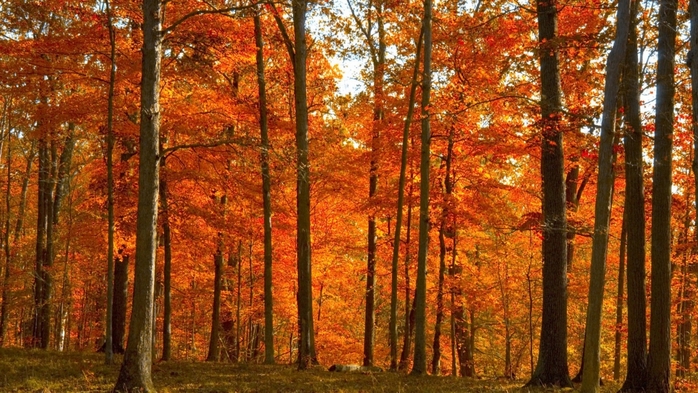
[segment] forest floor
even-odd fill
[[[492,392],[524,393],[530,390],[521,388],[523,382],[491,379],[470,379],[432,376],[422,377],[412,377],[399,373],[348,373],[330,372],[320,368],[302,372],[288,365],[269,366],[252,364],[210,363],[185,361],[160,362],[153,366],[153,381],[159,393],[190,392],[214,393],[231,392],[459,392],[463,393]],[[65,353],[38,350],[0,349],[0,392],[34,392],[47,393],[70,392],[106,392],[113,388],[119,369],[119,365],[105,366],[103,354],[81,352]],[[606,384],[601,392],[616,393],[619,387],[614,384]],[[551,389],[536,389],[531,392],[555,391]]]

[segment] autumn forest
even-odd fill
[[[529,387],[579,387],[584,392],[600,392],[600,382],[615,381],[620,392],[662,392],[697,389],[698,347],[695,295],[698,290],[698,174],[698,0],[536,1],[348,0],[326,1],[133,0],[57,1],[9,0],[0,3],[0,346],[71,353],[100,353],[106,364],[120,370],[112,385],[115,392],[154,392],[152,365],[175,361],[291,365],[298,370],[358,368],[362,373],[397,371],[405,374],[504,379]]]

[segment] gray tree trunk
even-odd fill
[[[206,361],[218,361],[220,357],[220,349],[219,345],[220,337],[220,328],[221,324],[220,319],[220,313],[221,293],[223,270],[223,252],[220,247],[214,256],[215,273],[214,276],[214,290],[212,316],[212,324],[209,344],[209,348]]]
[[[404,194],[406,179],[407,158],[410,141],[409,135],[414,112],[416,98],[423,33],[422,29],[416,44],[415,59],[408,103],[408,109],[404,124],[402,139],[400,173],[398,191],[397,208],[393,247],[391,275],[391,309],[389,329],[390,333],[391,359],[390,370],[405,368],[401,365],[406,362],[409,351],[410,334],[409,317],[410,310],[409,295],[409,270],[406,263],[405,274],[406,286],[405,309],[405,335],[402,354],[398,365],[397,354],[398,339],[397,322],[398,282],[398,266],[400,250],[402,222],[403,218]],[[409,233],[411,214],[408,214],[407,249],[409,249]],[[409,262],[409,250],[406,258]],[[411,213],[411,205],[407,213]]]
[[[294,85],[296,128],[297,180],[297,252],[299,339],[299,369],[306,369],[312,364],[318,363],[315,349],[313,319],[311,253],[310,228],[310,172],[308,156],[308,119],[306,62],[307,56],[306,29],[305,25],[308,0],[293,1],[294,45]]]
[[[626,181],[625,198],[625,215],[627,231],[627,297],[628,319],[627,358],[627,374],[620,391],[633,392],[644,391],[647,373],[646,271],[645,236],[645,213],[642,135],[642,126],[640,112],[640,94],[637,31],[639,1],[634,1],[631,10],[629,37],[623,74],[624,106],[626,129],[624,140]]]
[[[171,277],[172,255],[170,219],[168,198],[169,196],[166,167],[166,156],[161,157],[160,180],[160,210],[162,217],[164,248],[163,282],[164,295],[163,306],[164,310],[163,319],[163,347],[162,360],[167,361],[171,360],[171,318],[172,314],[171,295]]]
[[[273,333],[274,329],[273,318],[273,296],[272,275],[273,260],[271,206],[271,182],[269,164],[269,149],[268,124],[264,53],[264,43],[261,26],[260,9],[256,8],[254,16],[255,40],[257,48],[256,59],[259,98],[261,146],[260,156],[262,180],[264,227],[264,304],[265,326],[264,338],[265,348],[265,364],[275,364]]]
[[[431,137],[430,124],[431,61],[432,49],[432,0],[425,0],[424,5],[423,27],[424,35],[424,49],[421,110],[421,149],[420,172],[420,199],[418,263],[415,294],[415,312],[416,324],[414,361],[411,375],[423,375],[427,373],[426,334],[426,270],[429,234],[429,192],[430,150]]]
[[[560,80],[558,39],[557,34],[557,1],[553,0],[547,2],[538,2],[537,6],[540,48],[541,99],[541,129],[542,135],[541,158],[541,168],[543,203],[543,240],[542,244],[543,266],[543,302],[541,335],[538,362],[530,381],[525,386],[554,386],[567,387],[571,386],[567,358],[567,268],[566,245],[567,230],[565,196],[562,115],[562,94]]]
[[[627,226],[624,213],[621,233],[620,250],[617,293],[616,300],[616,313],[615,336],[614,355],[613,378],[616,382],[620,379],[621,357],[622,334],[623,318],[623,308],[625,277],[625,262],[627,238]]]
[[[674,112],[675,92],[674,79],[677,0],[661,0],[659,8],[659,29],[657,55],[657,77],[653,185],[652,191],[651,284],[650,340],[648,358],[648,376],[647,391],[662,393],[670,392],[671,351],[671,218],[672,174],[672,142],[674,123]]]
[[[581,391],[587,393],[599,392],[601,319],[604,292],[609,230],[613,196],[615,154],[613,152],[619,89],[627,42],[630,14],[630,0],[620,0],[618,4],[615,40],[607,61],[598,167],[597,193],[596,198],[594,231],[592,245],[592,255],[584,351],[584,366]]]
[[[115,36],[116,32],[112,21],[111,2],[108,0],[106,2],[107,25],[109,33],[110,51],[110,74],[108,96],[107,123],[107,194],[108,216],[108,239],[107,262],[107,289],[106,322],[105,364],[113,364],[113,309],[114,287],[114,234],[115,230],[114,215],[114,192],[113,159],[114,138],[113,131],[113,107],[116,71],[116,45]],[[56,197],[57,204],[59,201],[59,193],[57,190]],[[57,214],[54,220],[57,221]]]
[[[120,392],[139,390],[143,392],[155,392],[151,377],[154,285],[159,183],[159,121],[160,117],[159,96],[160,68],[162,51],[161,0],[143,0],[143,49],[141,95],[139,185],[139,191],[136,236],[136,254],[133,304],[126,352],[114,390]]]

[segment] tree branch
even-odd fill
[[[218,9],[214,8],[205,10],[196,10],[189,13],[174,22],[168,27],[161,31],[162,35],[164,36],[171,32],[179,25],[185,21],[193,17],[202,15],[211,14],[226,14],[233,11],[240,11],[252,8],[257,6],[258,2],[253,2],[248,5]]]
[[[272,11],[272,15],[279,29],[283,39],[285,45],[289,54],[292,64],[295,64],[295,50],[293,45],[293,41],[291,40],[287,30],[282,20],[278,11],[272,2],[266,2],[271,7]]]
[[[257,141],[253,138],[241,138],[237,139],[230,139],[222,140],[210,143],[198,143],[177,145],[166,148],[161,150],[160,154],[161,158],[170,156],[170,155],[179,150],[185,149],[208,148],[218,147],[226,145],[240,145],[251,146],[257,144]]]

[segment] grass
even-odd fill
[[[328,372],[323,367],[301,372],[290,366],[282,365],[271,366],[251,364],[209,363],[200,362],[174,361],[155,364],[153,368],[153,382],[160,393],[190,392],[213,393],[244,392],[464,392],[468,393],[493,392],[526,393],[530,390],[521,388],[523,382],[487,379],[469,379],[437,376],[413,377],[398,373],[342,373]],[[113,386],[119,370],[119,365],[105,366],[103,354],[89,353],[64,353],[36,350],[0,349],[0,392],[108,392]],[[619,387],[614,384],[608,384],[602,388],[602,392],[615,393]],[[555,389],[538,389],[530,391],[549,392]]]

